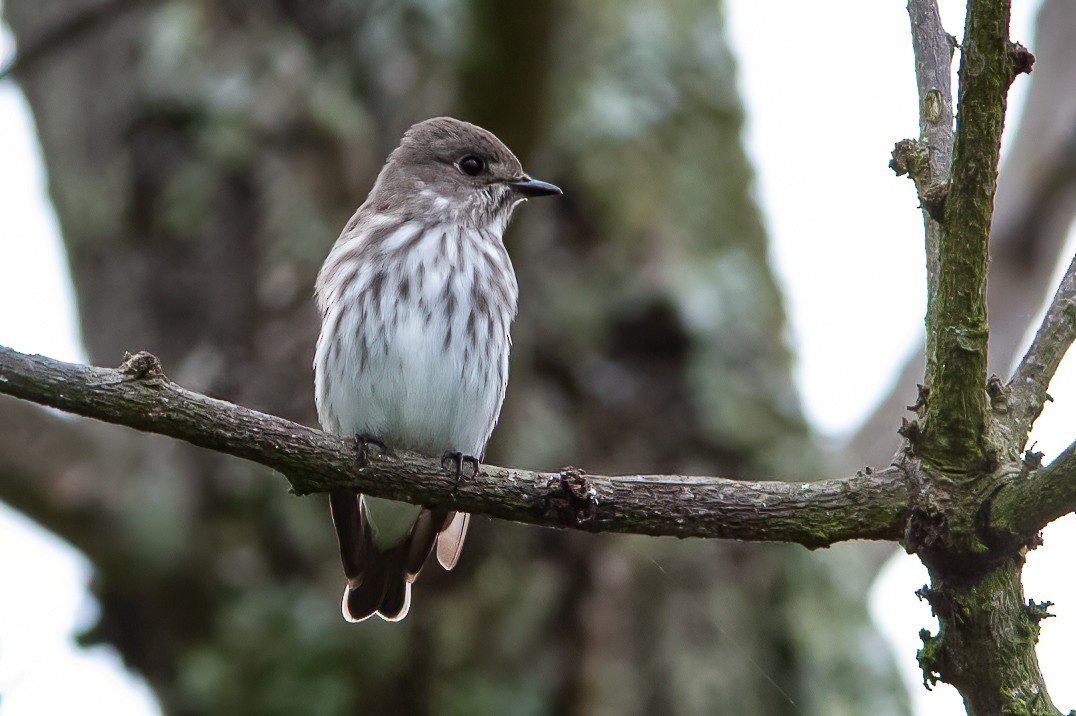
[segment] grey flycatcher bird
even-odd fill
[[[440,458],[458,477],[468,465],[476,471],[501,410],[507,384],[511,325],[516,314],[518,286],[502,237],[516,207],[528,197],[562,194],[557,186],[528,177],[515,155],[489,131],[451,117],[438,117],[412,125],[387,160],[367,198],[344,228],[317,276],[316,297],[322,320],[314,363],[317,413],[327,432],[356,436],[364,458],[370,445],[411,450]],[[411,586],[432,551],[447,571],[457,564],[470,515],[364,496],[349,488],[333,490],[329,498],[346,580],[341,610],[348,621],[360,621],[374,614],[391,621],[401,620],[409,610]]]

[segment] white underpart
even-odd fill
[[[317,407],[321,424],[332,433],[374,435],[392,446],[438,457],[448,451],[481,457],[503,403],[508,374],[509,326],[515,314],[517,290],[514,274],[500,238],[504,222],[484,230],[466,229],[453,225],[425,228],[411,221],[386,238],[359,263],[346,262],[374,232],[341,237],[327,259],[323,275],[339,265],[339,278],[319,283],[319,303],[324,317],[314,363]],[[389,546],[404,540],[420,507],[365,497],[377,546]],[[400,251],[420,230],[424,235],[411,250]],[[495,282],[508,283],[508,301],[494,288]],[[373,288],[378,274],[383,274],[379,302]],[[474,300],[476,290],[486,297],[484,311]],[[407,294],[402,291],[403,277],[409,277]],[[385,226],[378,218],[367,225]],[[467,329],[473,314],[473,336]]]

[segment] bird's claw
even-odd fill
[[[442,457],[441,462],[442,469],[456,477],[457,483],[463,478],[472,478],[478,476],[480,469],[480,462],[476,457],[456,451],[446,451]],[[469,474],[464,469],[465,465],[472,468]]]
[[[354,438],[356,442],[357,463],[360,468],[367,465],[371,456],[370,450],[371,446],[376,447],[381,455],[387,454],[387,447],[383,441],[376,437],[364,434],[356,434]]]

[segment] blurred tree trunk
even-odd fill
[[[310,293],[317,266],[406,125],[437,113],[456,113],[496,131],[535,173],[570,188],[563,202],[528,209],[509,237],[523,292],[508,400],[489,460],[540,468],[572,462],[597,470],[687,472],[760,477],[810,473],[818,462],[791,383],[783,312],[740,138],[743,115],[719,4],[699,0],[524,4],[508,10],[498,2],[172,2],[8,0],[5,11],[22,49],[34,48],[18,76],[35,113],[79,301],[83,333],[92,362],[116,364],[125,350],[146,349],[159,355],[171,376],[192,388],[312,424],[311,358],[316,324]],[[345,625],[336,610],[341,584],[327,513],[320,499],[295,500],[253,466],[165,441],[94,429],[95,448],[69,457],[49,447],[76,424],[43,432],[42,461],[0,466],[0,495],[83,549],[94,562],[102,619],[88,639],[111,642],[150,682],[171,714],[513,713],[518,714],[905,713],[903,695],[885,657],[866,617],[867,561],[854,545],[817,556],[799,548],[579,535],[476,520],[466,555],[454,575],[429,571],[416,588],[413,614],[401,624]]]

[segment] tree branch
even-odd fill
[[[941,238],[941,222],[951,169],[953,150],[953,98],[951,86],[951,67],[955,41],[943,28],[936,0],[910,0],[907,7],[910,20],[919,104],[920,137],[916,150],[926,153],[922,160],[909,166],[909,173],[915,182],[924,218],[928,287],[928,312],[935,310],[934,301],[938,291],[939,263],[939,245]],[[927,357],[935,355],[935,337],[929,331],[926,337]],[[895,149],[894,162],[900,160]]]
[[[1054,520],[1072,512],[1076,511],[1076,442],[1073,442],[1046,467],[1028,472],[1014,479],[998,492],[991,505],[990,525],[1001,538],[1018,541],[1036,533]]]
[[[990,323],[988,371],[1008,373],[1027,347],[1023,342],[1029,314],[1034,314],[1053,291],[1044,290],[1045,282],[1050,281],[1072,217],[1076,214],[1076,142],[1071,141],[1072,127],[1076,125],[1076,103],[1057,102],[1057,97],[1068,96],[1076,85],[1076,44],[1070,40],[1076,23],[1076,5],[1069,0],[1045,0],[1036,20],[1036,69],[1020,122],[1000,169],[990,240],[991,262],[988,280],[988,312]],[[850,443],[850,454],[859,457],[852,464],[876,464],[890,457],[895,446],[891,429],[913,394],[908,387],[924,380],[922,349],[916,349],[887,397]],[[937,264],[928,260],[928,282],[931,267]]]
[[[485,466],[478,476],[457,479],[443,471],[438,462],[412,453],[374,457],[360,469],[353,441],[186,390],[165,378],[155,357],[143,352],[129,357],[118,370],[65,363],[0,347],[0,392],[82,415],[176,438],[204,447],[258,462],[283,473],[297,493],[304,494],[349,485],[375,496],[460,510],[544,526],[569,527],[587,531],[792,542],[813,548],[851,539],[898,539],[903,532],[909,498],[901,475],[894,467],[877,473],[811,482],[751,482],[709,477],[663,476],[599,476],[568,468],[554,474]]]
[[[926,148],[930,183],[944,183],[948,181],[953,152],[953,102],[950,77],[955,41],[942,27],[936,0],[909,0],[908,7],[916,69],[915,73],[919,99],[920,142]]]
[[[1009,0],[968,0],[960,67],[959,109],[951,172],[939,206],[923,205],[940,225],[937,246],[937,282],[928,284],[926,387],[916,405],[922,418],[921,426],[906,425],[903,432],[913,453],[921,457],[928,477],[921,492],[912,491],[914,504],[906,545],[916,548],[930,575],[931,584],[919,593],[930,603],[941,628],[936,636],[923,630],[923,647],[917,655],[927,683],[941,679],[955,686],[961,694],[969,716],[1004,713],[1057,714],[1045,687],[1034,649],[1042,615],[1025,602],[1021,586],[1022,548],[1033,541],[1035,532],[1007,535],[983,517],[1006,516],[1004,508],[995,516],[991,506],[1012,497],[1004,494],[1023,481],[1008,436],[997,435],[988,397],[987,367],[986,274],[1000,144],[1009,85],[1017,73],[1029,70],[1033,57],[1022,47],[1008,42]],[[1001,386],[991,381],[990,396],[1003,405]],[[915,151],[905,150],[912,164],[924,164]],[[943,506],[950,501],[963,507],[955,510]]]
[[[928,303],[927,330],[937,343],[928,361],[927,383],[931,390],[923,427],[923,457],[946,471],[972,471],[985,467],[989,461],[985,438],[988,410],[986,391],[987,337],[985,282],[988,258],[988,246],[1007,91],[1015,74],[1008,41],[1009,2],[1005,0],[969,0],[965,35],[961,56],[958,122],[954,142],[953,161],[938,250],[940,270],[936,293]]]
[[[1047,392],[1050,383],[1062,359],[1076,337],[1076,258],[1074,256],[1054,296],[1032,343],[1016,369],[1008,385],[1008,424],[1014,435],[1024,440],[1041,412],[1048,397]]]

